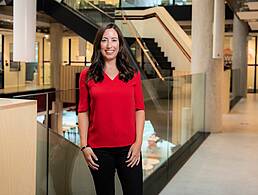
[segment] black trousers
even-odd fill
[[[143,195],[143,183],[142,162],[142,158],[138,165],[131,168],[127,166],[126,162],[128,153],[130,146],[125,147],[111,148],[98,148],[93,150],[99,160],[95,162],[99,165],[98,170],[93,170],[90,168],[91,173],[93,177],[95,188],[97,195],[115,195],[115,172],[116,170],[123,190],[123,195]]]

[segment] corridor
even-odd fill
[[[160,195],[258,195],[258,94],[248,94],[247,98],[242,100],[234,107],[230,113],[223,116],[223,132],[219,133],[211,134],[194,154],[162,191]]]

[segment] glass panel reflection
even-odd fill
[[[167,77],[164,81],[160,79],[150,79],[142,81],[145,103],[145,107],[146,117],[142,148],[143,163],[144,181],[146,181],[154,175],[161,170],[167,172],[174,166],[169,161],[180,147],[182,146],[199,131],[204,131],[204,119],[205,75],[202,74],[177,76],[173,78]],[[77,117],[76,112],[76,99],[78,91],[74,89],[49,93],[27,96],[27,99],[36,99],[39,103],[37,120],[39,121],[38,128],[37,190],[37,194],[45,194],[47,187],[49,194],[95,194],[91,175],[78,146],[80,142]],[[168,179],[168,174],[161,174],[160,179],[164,181]],[[122,194],[120,185],[116,185],[118,194]],[[117,176],[115,182],[119,182]],[[21,98],[26,99],[23,95]]]

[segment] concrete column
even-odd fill
[[[58,90],[59,88],[60,90],[60,73],[62,61],[62,37],[63,29],[61,24],[57,23],[51,23],[50,28],[50,33],[51,51],[51,85]]]
[[[248,44],[247,40],[248,30],[248,26],[246,22],[240,21],[236,15],[234,15],[233,26],[233,54],[232,59],[233,79],[233,89],[232,87],[233,93],[233,97],[239,96],[244,97],[246,97],[247,93],[247,52]]]
[[[204,120],[204,129],[211,132],[217,132],[221,131],[222,127],[222,91],[223,69],[223,59],[213,59],[212,56],[213,21],[213,16],[214,0],[193,0],[192,3],[192,73],[194,74],[201,73],[205,73],[205,97],[200,96],[197,92],[200,90],[200,85],[198,85],[200,80],[200,76],[194,75],[192,78],[197,77],[197,82],[193,79],[192,90],[192,96],[193,118],[194,128],[198,128],[198,125],[202,125],[200,119],[204,117],[198,116],[201,114],[205,115]],[[203,103],[201,99],[205,101],[204,114],[200,107]],[[224,24],[224,20],[220,22]],[[199,121],[195,121],[197,117]]]
[[[57,23],[52,23],[50,26],[50,32],[51,52],[51,85],[58,91],[60,90],[60,81],[61,83],[60,77],[62,61],[62,38],[63,28],[61,24]],[[54,104],[54,108],[55,112],[51,117],[51,128],[56,131],[60,134],[62,135],[62,119],[63,103],[60,98],[61,96],[61,92],[57,92],[55,98],[56,96],[56,100]]]

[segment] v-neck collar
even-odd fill
[[[113,79],[104,71],[103,70],[104,74],[105,76],[106,74],[106,76],[109,80],[114,81],[117,77],[119,74],[119,72],[115,75]]]

